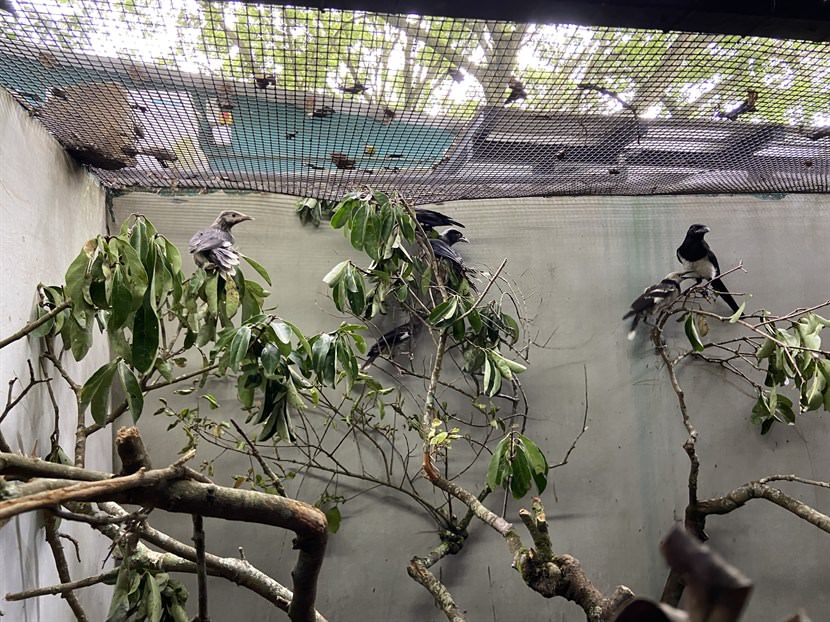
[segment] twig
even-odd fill
[[[205,555],[205,538],[203,521],[203,517],[199,514],[192,514],[193,528],[193,541],[195,545],[196,553],[198,597],[198,614],[195,622],[210,622],[208,611],[207,574]]]
[[[88,577],[78,580],[45,587],[41,587],[14,593],[7,593],[4,598],[9,601],[18,601],[48,595],[55,595],[113,580],[117,577],[118,569],[114,569],[95,576]]]
[[[506,265],[508,259],[504,258],[495,273],[490,278],[486,286],[468,310],[461,315],[456,321],[464,320],[474,309],[476,309],[498,278],[500,274]]]
[[[442,610],[450,622],[466,622],[462,612],[457,606],[451,594],[444,584],[431,573],[421,560],[417,558],[413,558],[407,567],[407,571],[410,577],[427,589],[434,598],[437,606]]]
[[[9,381],[8,393],[6,405],[3,411],[0,415],[0,422],[1,424],[8,414],[25,396],[32,388],[38,384],[49,382],[49,379],[39,379],[35,378],[34,371],[30,360],[27,360],[30,374],[30,380],[26,387],[23,388],[16,398],[12,399],[13,385],[20,380],[16,377]]]
[[[260,465],[264,472],[271,480],[278,493],[282,496],[286,496],[285,490],[280,479],[263,458],[253,442],[235,420],[231,419],[231,423],[242,437],[248,446],[251,452]]]
[[[765,477],[758,480],[758,483],[763,484],[773,481],[783,481],[796,482],[819,487],[830,488],[830,482],[826,481],[821,481],[803,478],[794,474],[786,475],[777,474]]]
[[[583,365],[585,389],[584,395],[585,401],[582,424],[581,430],[574,439],[571,445],[567,451],[563,459],[555,465],[551,466],[551,470],[557,468],[561,467],[567,464],[570,456],[576,447],[581,438],[588,429],[587,421],[589,409],[588,400],[588,387],[587,366]]]
[[[48,312],[39,318],[33,321],[28,323],[22,328],[15,333],[6,338],[0,340],[0,349],[1,349],[34,331],[39,327],[63,311],[71,306],[71,300],[66,300],[58,305]]]
[[[55,560],[58,576],[61,582],[65,584],[71,582],[71,578],[62,543],[61,544],[57,528],[57,522],[55,517],[47,513],[44,517],[45,536],[50,547]],[[74,614],[78,622],[88,622],[89,620],[77,597],[71,589],[60,591],[62,598],[64,598]]]
[[[50,511],[56,516],[63,519],[77,522],[81,522],[96,526],[109,525],[130,522],[140,522],[146,520],[149,515],[149,511],[145,509],[120,516],[113,516],[102,514],[85,515],[60,509],[61,508],[54,508]]]

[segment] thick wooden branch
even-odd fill
[[[288,529],[296,532],[295,548],[300,551],[293,572],[294,594],[288,611],[292,622],[313,622],[317,619],[314,607],[317,581],[327,542],[327,524],[324,514],[313,506],[294,500],[253,491],[239,490],[183,479],[183,466],[174,466],[98,481],[49,480],[49,484],[58,488],[0,502],[0,518],[43,507],[52,506],[68,501],[114,501],[227,520],[259,523]],[[30,477],[53,476],[60,472],[87,479],[97,479],[101,474],[13,455],[0,453],[0,474],[12,473]],[[8,491],[19,496],[27,488],[19,486]]]
[[[799,500],[789,496],[779,489],[764,483],[756,482],[749,482],[735,489],[723,496],[698,502],[697,509],[702,515],[727,514],[741,507],[753,499],[765,499],[781,507],[802,519],[824,531],[830,533],[830,516],[822,513]]]
[[[407,567],[407,571],[410,577],[427,589],[434,598],[437,606],[442,610],[450,622],[466,622],[463,613],[457,606],[451,594],[444,584],[430,572],[422,560],[416,557],[412,559],[410,563]]]

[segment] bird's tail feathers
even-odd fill
[[[712,289],[722,298],[734,313],[738,311],[740,307],[728,290],[720,278],[716,278],[711,281]]]
[[[638,325],[640,319],[640,315],[638,313],[634,312],[630,312],[626,317],[630,316],[632,313],[634,314],[634,318],[632,322],[631,328],[627,336],[628,341],[633,341],[635,337],[636,333],[636,329]]]

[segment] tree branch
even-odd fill
[[[207,573],[205,557],[205,535],[202,515],[197,514],[193,514],[192,518],[193,522],[193,540],[195,545],[196,555],[198,598],[198,614],[194,622],[210,622],[208,610]]]
[[[699,513],[704,516],[715,514],[727,514],[745,505],[750,499],[765,499],[783,508],[822,530],[830,534],[830,516],[818,511],[799,500],[787,495],[779,489],[759,481],[754,481],[745,484],[720,497],[699,501],[697,508]]]
[[[21,499],[13,499],[0,502],[0,518],[70,500],[83,501],[110,500],[155,507],[169,511],[271,525],[292,530],[297,534],[295,546],[300,552],[292,574],[294,582],[294,594],[289,607],[289,617],[294,622],[312,622],[317,618],[314,608],[317,580],[324,555],[327,538],[327,528],[325,516],[320,510],[302,502],[257,492],[233,489],[182,479],[183,469],[179,464],[169,467],[106,480],[79,483],[71,480],[47,480],[48,485],[58,486],[58,490],[48,490],[29,495]],[[54,475],[57,467],[76,476],[86,470],[0,453],[0,474],[9,472],[8,465],[13,464],[15,474],[36,477],[46,474]],[[96,479],[98,475],[87,472],[86,477]],[[20,495],[23,487],[9,493]]]
[[[58,576],[61,582],[65,584],[71,582],[71,578],[63,547],[59,537],[56,517],[46,512],[44,516],[45,537],[52,551],[56,564]],[[76,618],[77,622],[88,622],[89,620],[77,597],[71,589],[65,589],[60,592],[62,598],[64,598],[71,609]]]
[[[71,301],[67,300],[58,305],[42,316],[35,320],[28,323],[22,328],[8,337],[0,340],[0,349],[24,337],[71,306]]]

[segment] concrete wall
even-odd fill
[[[0,90],[0,249],[4,263],[0,275],[0,335],[7,336],[29,321],[38,282],[61,284],[66,267],[76,256],[85,241],[104,230],[105,194],[99,183],[69,157],[40,124],[32,120],[6,92]],[[13,519],[0,529],[0,550],[4,559],[0,568],[0,595],[59,582],[50,550],[46,544],[39,516],[29,515]],[[42,456],[49,452],[54,413],[43,384],[35,389],[11,412],[1,427],[12,450]],[[72,545],[65,542],[73,579],[98,574],[108,546],[85,526],[62,524],[60,530],[70,534],[79,541],[82,563],[76,563]],[[75,619],[66,603],[57,595],[20,602],[0,604],[6,620],[17,622],[59,621]],[[5,404],[7,382],[17,375],[23,384],[16,385],[15,394],[28,382],[27,358],[37,366],[36,343],[24,338],[0,351],[0,380]],[[76,408],[74,396],[59,378],[53,383],[61,411],[60,443],[67,453],[73,455]],[[66,355],[68,369],[81,383],[109,357],[106,342],[100,337],[83,363],[74,365],[71,355]],[[109,603],[109,588],[89,588],[78,593],[91,620],[104,620]],[[111,438],[104,432],[90,439],[87,466],[94,469],[111,469]]]
[[[640,594],[658,598],[667,572],[657,550],[659,540],[684,513],[688,464],[681,447],[685,436],[676,402],[656,356],[644,338],[628,343],[621,316],[642,289],[678,266],[674,253],[690,223],[703,222],[713,228],[709,238],[725,270],[742,259],[747,270],[725,279],[733,291],[753,293],[749,307],[781,312],[818,303],[830,297],[830,198],[807,195],[769,198],[726,196],[630,198],[560,198],[454,203],[439,207],[466,223],[471,244],[461,249],[469,266],[494,269],[505,256],[509,272],[524,293],[547,349],[535,351],[523,380],[530,402],[528,434],[537,439],[553,464],[562,458],[580,428],[584,404],[583,365],[588,372],[589,428],[567,466],[554,472],[545,499],[555,550],[576,555],[603,591],[623,582]],[[238,227],[236,240],[245,253],[264,263],[274,278],[272,302],[281,314],[310,332],[335,326],[340,320],[320,279],[331,266],[351,253],[341,233],[301,226],[293,213],[294,200],[287,197],[219,194],[175,198],[133,193],[116,200],[117,220],[142,211],[183,250],[190,235],[210,222],[221,209],[237,208],[257,218]],[[377,620],[444,620],[426,593],[406,576],[405,567],[412,555],[426,553],[437,541],[434,527],[413,504],[388,492],[359,495],[344,505],[341,531],[333,537],[320,579],[319,610],[338,622]],[[830,417],[824,412],[801,415],[797,427],[777,426],[763,438],[749,420],[754,397],[743,387],[709,366],[692,364],[680,371],[692,418],[700,433],[701,497],[715,496],[751,479],[781,472],[823,479],[830,477]],[[761,500],[725,517],[712,517],[708,527],[712,545],[756,581],[747,620],[779,620],[802,605],[815,620],[830,612],[830,536]],[[440,564],[439,573],[471,620],[582,620],[579,610],[560,599],[546,601],[526,588],[512,569],[505,546],[490,529],[474,523],[465,552]],[[233,557],[242,545],[250,561],[290,586],[289,572],[295,558],[289,534],[259,526],[208,523],[208,548]],[[210,595],[214,619],[283,620],[285,616],[239,588],[224,586]],[[184,438],[164,431],[168,422],[146,417],[140,422],[157,464],[173,460]],[[830,511],[830,491],[800,486],[781,486],[824,512]],[[154,515],[152,521],[188,539],[189,518]],[[233,416],[234,386],[224,381],[207,387],[228,405],[222,415]],[[249,466],[224,457],[219,464],[222,484]],[[307,501],[320,486],[314,478],[299,478],[290,484]],[[687,347],[680,325],[674,325],[668,338],[672,352]],[[483,472],[466,474],[461,482],[475,490],[483,483]],[[507,518],[516,521],[517,503],[509,501]],[[722,334],[741,333],[737,327],[712,328]],[[204,445],[200,457],[211,458],[218,452]],[[726,314],[726,306],[716,301],[714,309]]]

